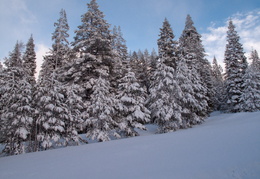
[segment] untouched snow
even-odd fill
[[[49,179],[56,178],[69,179],[73,178],[108,179],[169,179],[173,178],[184,179],[202,179],[206,178],[213,179],[228,179],[232,178],[239,179],[255,179],[260,178],[260,111],[253,113],[248,113],[226,114],[214,113],[203,124],[190,129],[177,131],[172,133],[152,135],[156,130],[154,126],[148,125],[148,131],[142,132],[142,136],[126,139],[117,140],[74,147],[70,147],[42,152],[0,158],[0,179],[7,179],[20,178],[29,179]]]

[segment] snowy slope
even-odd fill
[[[94,179],[98,178],[115,179],[165,179],[171,178],[184,179],[199,179],[208,178],[212,179],[245,178],[260,178],[260,111],[253,113],[225,114],[212,113],[212,117],[208,118],[204,124],[188,129],[166,134],[150,135],[153,132],[142,133],[144,136],[101,143],[91,144],[76,147],[72,147],[22,155],[0,158],[0,179],[22,178],[26,179],[77,178],[85,178]]]

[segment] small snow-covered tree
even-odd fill
[[[118,100],[118,102],[116,106],[117,114],[117,121],[119,124],[120,133],[124,132],[124,135],[129,136],[135,136],[140,135],[135,131],[135,127],[136,128],[144,130],[146,129],[144,125],[143,124],[150,122],[150,112],[145,106],[145,97],[146,95],[144,90],[139,84],[136,78],[134,73],[128,67],[128,71],[119,81],[118,93],[116,97]]]
[[[86,111],[88,116],[86,118],[87,131],[86,136],[91,138],[94,140],[98,140],[99,142],[108,141],[110,140],[112,134],[113,135],[117,137],[120,135],[113,131],[118,125],[118,124],[113,118],[115,114],[115,106],[116,100],[113,93],[109,92],[111,91],[111,87],[109,81],[105,78],[107,78],[107,72],[105,71],[100,71],[100,73],[101,73],[99,78],[93,81],[93,91],[90,97],[89,103]]]
[[[227,102],[228,107],[227,111],[234,112],[238,112],[240,111],[241,95],[243,94],[244,86],[243,77],[245,73],[245,71],[247,67],[246,58],[244,54],[242,45],[239,41],[240,38],[238,34],[235,30],[235,25],[234,27],[233,23],[230,19],[227,34],[227,41],[225,53],[225,59],[224,59],[226,71],[225,76],[225,81],[227,93],[226,104]]]
[[[242,102],[241,106],[241,110],[243,111],[247,111],[251,112],[260,110],[260,61],[256,50],[255,50],[251,52],[251,56],[250,58],[252,61],[252,63],[248,68],[244,76],[243,75],[244,85],[244,89],[243,93],[241,97],[241,102]]]
[[[252,67],[254,71],[260,71],[260,59],[258,55],[258,52],[256,50],[252,50],[250,58],[252,61],[251,67]]]
[[[260,71],[255,71],[253,68],[253,66],[249,66],[247,70],[245,75],[244,76],[244,85],[245,85],[243,93],[241,96],[241,111],[251,112],[260,110]]]
[[[11,155],[25,153],[27,149],[25,144],[23,143],[31,140],[31,133],[30,133],[33,120],[32,117],[33,109],[31,105],[32,97],[32,85],[28,82],[26,73],[22,63],[21,44],[17,43],[14,49],[10,54],[9,58],[6,59],[5,64],[7,67],[2,74],[1,79],[0,91],[1,101],[3,105],[1,111],[1,120],[4,127],[2,128],[4,136],[4,142],[6,145],[4,151],[7,154]]]

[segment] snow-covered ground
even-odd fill
[[[202,179],[206,178],[213,179],[228,179],[232,178],[255,179],[260,179],[260,112],[250,113],[226,114],[214,113],[203,124],[190,129],[177,131],[172,133],[152,135],[156,130],[151,124],[147,132],[141,132],[143,136],[101,143],[97,143],[42,152],[0,158],[0,179],[22,178],[27,179],[50,179],[54,178],[61,179],[79,179],[84,178],[95,179],[99,178],[114,179],[170,179],[174,178],[181,179]]]

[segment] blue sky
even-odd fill
[[[169,20],[173,29],[176,39],[178,39],[184,27],[185,19],[187,14],[191,15],[197,29],[202,36],[204,45],[210,61],[215,54],[220,63],[222,63],[225,46],[225,41],[227,20],[232,18],[237,26],[237,30],[241,36],[241,41],[244,45],[244,49],[247,54],[252,47],[260,52],[260,0],[252,0],[193,0],[96,0],[100,6],[100,10],[104,12],[106,20],[112,25],[120,25],[129,50],[133,51],[139,49],[144,50],[146,47],[150,52],[153,48],[157,49],[157,41],[160,28],[165,17]],[[33,34],[36,46],[37,59],[39,65],[43,56],[51,45],[51,34],[55,30],[53,25],[59,17],[60,8],[66,9],[70,31],[70,41],[72,41],[74,36],[74,32],[81,23],[81,15],[87,11],[87,3],[91,0],[0,0],[0,21],[1,25],[0,32],[0,60],[9,55],[9,51],[12,51],[17,40],[22,41],[26,43],[31,34]]]

